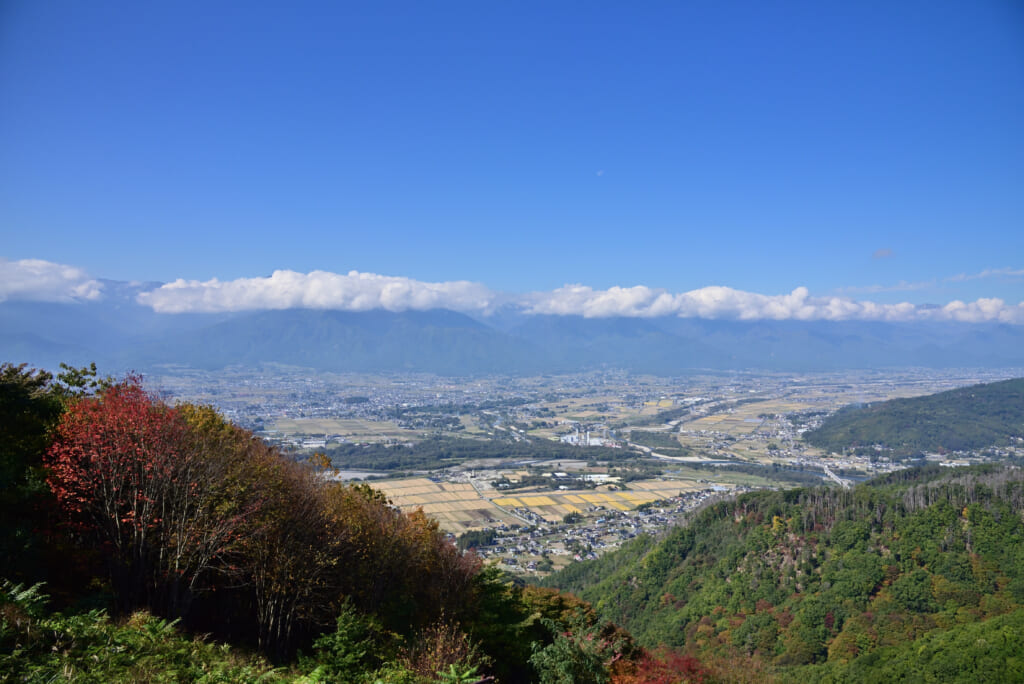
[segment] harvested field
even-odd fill
[[[500,524],[524,524],[512,511],[525,508],[552,523],[559,522],[570,513],[586,513],[597,506],[625,511],[631,510],[644,503],[672,497],[684,492],[699,489],[706,486],[683,480],[654,480],[631,482],[631,490],[600,492],[591,491],[561,491],[542,494],[532,493],[513,496],[504,494],[489,499],[479,494],[469,483],[434,482],[423,477],[373,483],[374,487],[380,490],[396,505],[406,510],[420,509],[437,520],[443,529],[458,534],[467,530]]]
[[[469,483],[437,483],[425,478],[400,479],[374,483],[373,486],[381,491],[396,505],[405,510],[420,508],[428,515],[436,519],[443,529],[458,534],[470,529],[476,529],[501,523],[510,524],[521,524],[520,520],[480,496]]]

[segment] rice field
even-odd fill
[[[591,507],[600,506],[625,511],[634,509],[641,504],[671,497],[687,491],[704,488],[695,482],[655,480],[630,483],[631,490],[599,492],[591,490],[542,493],[504,494],[488,498],[478,493],[472,485],[462,483],[434,482],[424,477],[374,482],[374,487],[382,491],[394,504],[407,511],[419,508],[437,521],[444,530],[457,534],[470,530],[502,523],[511,525],[524,523],[512,511],[516,509],[527,509],[549,522],[560,522],[568,513],[586,513]]]
[[[530,494],[501,496],[493,499],[494,504],[508,509],[525,508],[551,522],[557,522],[570,513],[582,513],[595,506],[600,506],[625,511],[634,509],[641,504],[671,497],[698,488],[695,482],[653,480],[630,483],[631,490],[598,492],[591,490],[554,492],[542,495]]]
[[[373,483],[373,487],[381,491],[399,508],[410,511],[420,508],[429,516],[438,521],[443,530],[458,534],[467,530],[500,524],[521,524],[522,521],[479,495],[472,485],[463,483],[435,482],[426,478],[409,478],[398,480],[390,480]]]

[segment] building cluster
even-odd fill
[[[722,495],[721,488],[708,488],[703,490],[690,492],[629,511],[624,511],[598,505],[587,508],[576,523],[548,523],[539,515],[525,508],[514,509],[517,516],[529,521],[529,525],[520,527],[501,524],[495,527],[497,534],[492,544],[475,548],[476,553],[483,558],[521,572],[541,572],[573,562],[595,558],[642,534],[659,535],[671,527],[681,523],[687,515],[700,506]],[[743,492],[744,487],[732,491]]]
[[[621,444],[615,439],[614,432],[610,431],[604,423],[596,423],[584,425],[567,421],[570,431],[559,436],[559,441],[575,446],[602,446],[616,448],[621,448]]]

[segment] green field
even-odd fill
[[[273,421],[273,428],[284,435],[305,434],[315,435],[326,434],[338,434],[352,441],[381,441],[392,440],[407,441],[421,436],[417,432],[402,429],[392,422],[378,422],[353,419],[309,418],[278,418]]]

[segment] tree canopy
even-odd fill
[[[999,382],[966,387],[921,397],[891,400],[862,406],[848,406],[826,419],[819,428],[805,433],[804,439],[812,445],[838,453],[851,447],[878,445],[891,449],[899,456],[926,452],[969,450],[1005,444],[1011,439],[1024,437],[1024,378]]]

